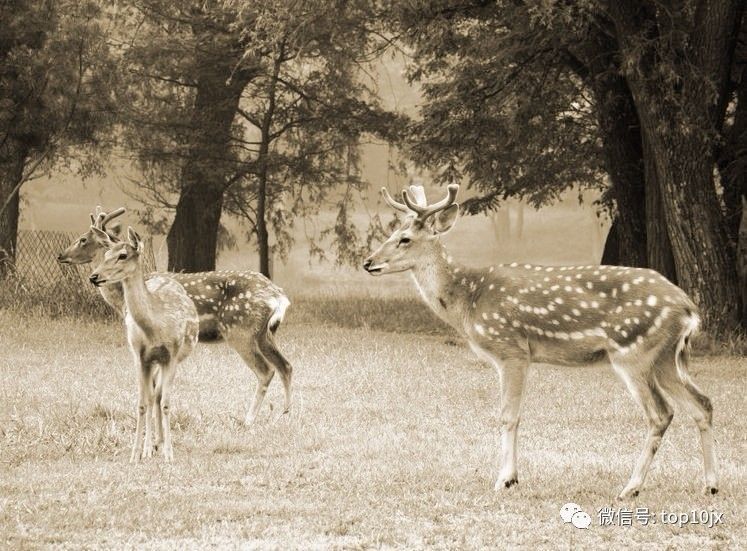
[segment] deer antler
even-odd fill
[[[126,208],[121,207],[107,214],[102,210],[100,206],[96,206],[95,213],[90,214],[92,226],[105,231],[106,224],[116,217],[120,216],[126,212]]]
[[[402,195],[404,202],[410,210],[417,213],[419,219],[424,219],[450,206],[455,202],[459,186],[458,184],[450,184],[447,188],[447,197],[437,203],[431,205],[421,206],[412,198],[407,190],[403,190]]]
[[[101,222],[101,229],[105,230],[106,224],[115,218],[120,216],[126,212],[126,209],[123,207],[121,207],[104,216]]]
[[[391,207],[402,212],[408,213],[410,212],[407,206],[397,201],[391,196],[386,188],[382,186],[381,191],[382,195],[386,203]]]

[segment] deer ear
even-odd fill
[[[140,237],[137,233],[132,227],[128,227],[128,238],[131,244],[135,249],[138,253],[142,252],[142,241]]]
[[[94,225],[96,223],[96,219],[92,213],[89,214],[91,221],[91,225]]]
[[[440,211],[434,215],[433,230],[439,234],[444,234],[451,230],[454,226],[458,217],[459,205],[455,203]]]
[[[113,243],[107,233],[92,225],[90,228],[93,238],[100,244],[106,247],[110,247]]]
[[[109,235],[117,238],[121,238],[122,227],[121,223],[115,222],[107,225],[106,231]]]

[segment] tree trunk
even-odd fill
[[[636,267],[647,267],[646,207],[643,160],[640,126],[633,98],[625,80],[620,74],[616,56],[617,46],[609,34],[599,31],[590,39],[592,48],[580,53],[594,94],[595,106],[606,168],[611,184],[611,194],[618,210],[610,233],[615,240],[606,245],[603,257],[609,260],[616,256],[615,264]],[[615,241],[619,249],[617,255],[612,255],[607,249]]]
[[[718,334],[736,327],[738,318],[738,293],[734,254],[726,235],[725,227],[715,191],[712,173],[714,162],[710,145],[697,135],[690,135],[674,131],[663,133],[658,130],[667,122],[655,119],[655,113],[661,113],[662,105],[647,105],[644,129],[653,154],[667,231],[671,241],[676,270],[681,286],[701,308],[707,326]],[[676,115],[670,112],[670,120],[676,120]]]
[[[632,61],[626,65],[626,78],[634,99],[645,142],[652,153],[667,230],[671,243],[679,283],[700,308],[706,327],[716,335],[731,331],[738,326],[738,289],[733,248],[729,242],[713,179],[715,153],[711,136],[720,126],[723,102],[733,45],[729,41],[734,35],[739,1],[699,2],[692,30],[681,19],[661,15],[654,3],[635,0],[610,0],[607,5],[614,22],[621,55]],[[670,64],[678,78],[675,85],[669,74],[661,72],[662,62]],[[659,29],[666,24],[675,25],[663,37],[659,36]],[[687,36],[688,41],[670,40]]]
[[[619,227],[620,223],[617,216],[613,220],[606,238],[603,252],[601,262],[602,265],[620,265]]]
[[[730,239],[736,243],[740,225],[742,204],[741,198],[747,195],[747,70],[742,69],[737,81],[736,92],[737,102],[732,125],[729,129],[726,144],[719,163],[719,170],[724,191],[723,197],[727,229]],[[739,60],[743,63],[747,63],[747,60]]]
[[[610,101],[599,110],[603,112],[599,117],[605,121],[600,121],[604,145],[603,149],[612,186],[612,192],[617,208],[617,221],[618,265],[637,267],[647,267],[646,249],[647,245],[644,177],[642,167],[642,159],[640,134],[635,113],[630,111],[627,100],[619,96],[613,108]]]
[[[664,210],[656,172],[655,153],[644,139],[644,167],[646,187],[645,192],[647,247],[646,254],[648,267],[657,271],[675,284],[678,282],[673,253],[666,225]]]
[[[249,79],[236,72],[231,79],[233,64],[224,59],[218,60],[205,56],[198,65],[197,90],[191,124],[190,143],[187,157],[181,169],[181,190],[174,221],[167,236],[169,270],[193,272],[214,270],[216,264],[217,240],[226,182],[229,172],[233,167],[233,159],[230,154],[231,129],[243,90]]]
[[[18,226],[20,211],[20,190],[15,190],[22,177],[27,153],[22,147],[6,143],[0,162],[0,209],[3,209],[0,213],[0,280],[6,278],[13,269],[15,262],[17,247]]]
[[[275,114],[277,83],[284,56],[284,49],[281,45],[273,66],[273,73],[268,85],[268,99],[267,108],[262,119],[261,132],[261,139],[258,157],[258,180],[256,228],[260,266],[260,273],[271,279],[270,263],[269,233],[266,220],[269,172],[269,158],[273,119]]]

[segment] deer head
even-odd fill
[[[422,261],[437,252],[439,236],[449,231],[455,225],[458,215],[458,205],[455,201],[459,186],[453,183],[447,187],[447,196],[439,202],[431,205],[427,204],[422,186],[413,186],[402,192],[403,203],[398,202],[390,196],[386,188],[382,188],[382,193],[385,200],[392,208],[406,214],[403,224],[370,256],[366,259],[363,265],[364,269],[373,275],[401,272],[412,269]]]
[[[97,206],[95,215],[90,213],[92,227],[58,255],[57,261],[62,264],[72,264],[77,265],[90,263],[95,259],[98,253],[102,250],[102,246],[100,242],[93,233],[93,229],[96,228],[104,232],[109,236],[110,240],[117,241],[120,239],[121,227],[118,223],[109,223],[114,219],[120,216],[126,212],[125,208],[121,207],[107,214]]]
[[[135,274],[140,268],[140,259],[143,248],[143,244],[139,235],[130,227],[127,231],[128,241],[113,241],[106,232],[92,226],[91,228],[94,237],[101,246],[107,249],[103,260],[88,279],[96,286],[120,282]]]

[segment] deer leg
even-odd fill
[[[666,431],[673,417],[673,410],[662,394],[660,388],[652,371],[647,369],[637,372],[632,371],[631,367],[613,359],[613,366],[618,375],[622,378],[634,399],[642,408],[647,419],[648,429],[643,449],[637,461],[630,479],[618,497],[620,499],[624,499],[637,496],[644,482],[651,463]]]
[[[153,422],[155,430],[155,439],[153,448],[154,452],[158,452],[158,450],[162,448],[164,440],[161,412],[162,390],[162,381],[160,373],[154,381],[155,403],[153,409]]]
[[[173,461],[173,450],[170,426],[170,401],[173,383],[176,371],[176,366],[174,360],[165,365],[161,369],[162,378],[161,397],[160,404],[156,404],[160,407],[160,413],[159,420],[163,423],[161,428],[163,435],[163,447],[164,459],[168,462]]]
[[[693,418],[699,430],[702,450],[706,493],[713,494],[718,493],[718,465],[715,450],[712,423],[712,416],[713,408],[710,400],[698,388],[684,369],[678,372],[674,351],[667,351],[657,361],[657,379],[666,393],[683,409]]]
[[[156,399],[156,394],[152,379],[147,382],[150,390],[146,404],[145,427],[145,431],[142,454],[142,458],[149,458],[153,456],[154,432],[154,423]],[[150,367],[153,369],[154,365]]]
[[[145,444],[143,431],[148,432],[148,421],[147,419],[149,411],[148,405],[150,402],[150,395],[152,392],[149,370],[145,365],[139,367],[139,393],[137,409],[137,418],[135,438],[130,459],[130,462],[137,462],[142,458]]]
[[[253,399],[249,407],[245,420],[245,425],[251,425],[255,420],[265,396],[270,383],[274,375],[274,371],[271,365],[268,365],[264,358],[259,352],[256,346],[254,339],[243,334],[240,338],[231,339],[230,343],[231,345],[255,374],[257,378],[257,385]]]
[[[523,360],[510,360],[499,366],[499,370],[501,382],[501,402],[499,419],[501,434],[501,466],[498,478],[495,484],[495,489],[508,488],[518,483],[517,458],[517,444],[521,405],[525,386],[526,372],[527,366]]]
[[[284,413],[288,413],[290,409],[292,397],[291,382],[292,384],[292,367],[282,354],[278,349],[271,333],[264,331],[257,339],[257,343],[259,350],[266,361],[275,368],[279,375],[283,384],[285,396],[284,405]]]

